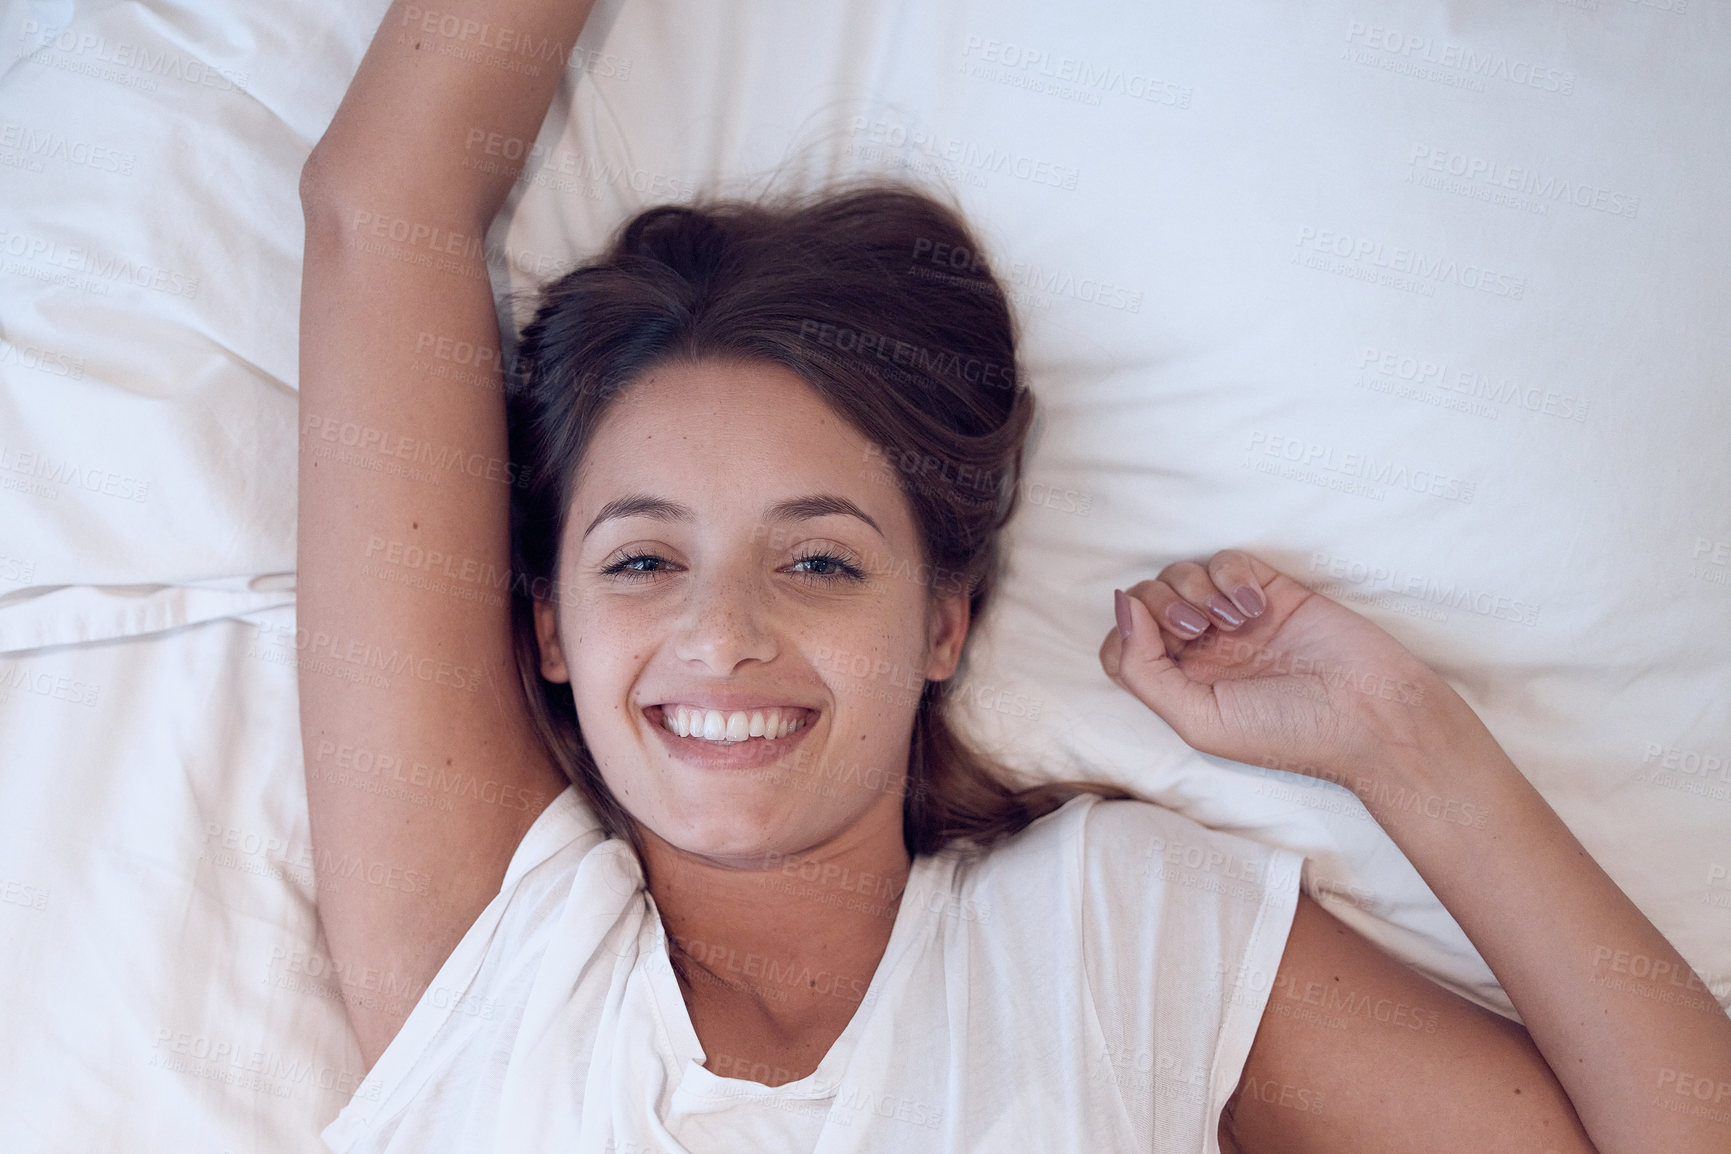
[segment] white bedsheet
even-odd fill
[[[995,4],[606,2],[583,39],[509,224],[496,229],[496,286],[522,292],[590,250],[630,210],[716,184],[735,189],[876,169],[953,186],[1015,294],[1042,412],[1001,601],[977,634],[966,680],[969,728],[1002,757],[1039,772],[1118,779],[1201,821],[1308,854],[1306,888],[1366,934],[1453,988],[1506,1011],[1507,1003],[1452,921],[1351,796],[1333,786],[1198,755],[1100,673],[1094,651],[1111,622],[1110,591],[1225,546],[1241,546],[1376,620],[1450,679],[1595,856],[1731,1005],[1731,453],[1731,225],[1719,204],[1731,167],[1720,111],[1731,106],[1731,26],[1716,8],[1683,0],[1479,4]],[[24,0],[0,16],[0,985],[0,1134],[8,1151],[310,1150],[360,1073],[315,930],[292,671],[275,639],[292,620],[299,166],[332,114],[385,6],[312,0],[81,5]]]

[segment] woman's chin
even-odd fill
[[[603,773],[609,789],[637,823],[651,831],[660,842],[686,853],[716,858],[760,859],[780,846],[790,833],[809,825],[812,800],[792,789],[792,773],[784,769],[731,773],[721,775],[675,766],[658,781],[644,781],[641,768],[634,768],[629,781]]]
[[[776,811],[773,807],[735,806],[712,808],[681,804],[677,813],[671,815],[663,840],[681,852],[723,863],[736,864],[744,868],[761,868],[765,861],[790,851],[790,837],[796,838],[800,815]]]

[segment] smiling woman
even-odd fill
[[[809,702],[826,747],[907,780],[902,798],[875,790],[875,803],[899,811],[908,853],[932,852],[960,836],[984,847],[1085,790],[1124,797],[1111,787],[1048,783],[1018,791],[1009,772],[965,746],[945,719],[942,689],[957,667],[964,635],[988,605],[1001,562],[999,531],[1015,511],[1021,457],[1035,402],[1025,387],[1001,388],[1014,377],[1015,335],[1010,307],[988,269],[959,273],[967,291],[909,276],[912,254],[935,243],[972,252],[980,247],[954,211],[905,187],[866,185],[800,200],[653,208],[626,223],[609,251],[548,287],[520,346],[519,386],[509,401],[512,454],[533,482],[512,492],[516,589],[558,589],[560,601],[518,594],[513,611],[515,650],[537,728],[611,834],[645,848],[599,763],[600,726],[578,724],[610,707],[591,681],[548,659],[560,636],[584,635],[594,653],[655,650],[656,623],[707,585],[710,568],[780,574],[758,600],[771,620],[747,623],[865,665],[867,676],[839,678],[849,709],[836,716]],[[630,703],[624,716],[638,716],[645,705],[705,705],[707,689],[672,671],[646,673],[658,700]],[[811,685],[734,695],[790,703],[823,688]],[[647,521],[685,544],[629,545]],[[606,635],[611,605],[654,606]],[[688,504],[659,494],[673,483],[696,494]],[[735,762],[794,750],[727,752]],[[713,654],[705,675],[726,681],[728,671]],[[622,766],[644,751],[621,749]],[[768,482],[783,490],[764,502]]]
[[[1634,997],[1596,978],[1593,959],[1641,956],[1649,973],[1689,974],[1688,965],[1597,866],[1454,691],[1387,632],[1248,554],[1228,548],[1118,592],[1101,668],[1199,751],[1348,784],[1420,872],[1502,981],[1524,1024],[1498,1019],[1379,952],[1300,892],[1301,855],[1218,832],[1109,788],[1061,782],[1024,789],[951,732],[944,694],[994,588],[1035,402],[1016,372],[1015,327],[1000,284],[971,258],[942,279],[913,275],[920,253],[981,251],[956,211],[908,187],[861,185],[773,203],[704,202],[647,209],[623,224],[608,250],[548,286],[507,382],[479,247],[430,263],[411,247],[427,231],[480,237],[508,196],[516,170],[474,163],[464,140],[534,138],[560,70],[526,74],[413,5],[395,4],[302,178],[307,221],[301,351],[300,630],[413,657],[410,676],[350,682],[311,655],[298,666],[304,749],[367,749],[500,785],[440,810],[307,772],[320,916],[334,964],[424,992],[410,1011],[344,992],[369,1077],[324,1136],[342,1154],[451,1152],[1125,1150],[1703,1152],[1725,1149],[1719,1102],[1731,1097],[1731,1024],[1714,1004]],[[416,476],[328,457],[315,430],[378,429],[514,467]],[[372,574],[392,544],[511,576],[509,603]],[[489,0],[471,18],[556,46],[572,43],[588,6]],[[412,356],[430,332],[495,371],[457,382]],[[417,885],[349,885],[333,862]],[[410,221],[403,251],[370,223]]]

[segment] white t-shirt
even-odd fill
[[[476,1154],[541,1151],[581,1154],[736,1154],[740,1151],[845,1152],[1128,1150],[1218,1154],[1217,1121],[1242,1072],[1292,923],[1303,857],[1209,829],[1153,804],[1078,796],[971,863],[950,852],[915,857],[886,951],[853,1018],[813,1074],[775,1088],[709,1072],[669,959],[666,935],[628,844],[605,837],[575,788],[568,788],[534,823],[511,861],[500,892],[465,935],[350,1102],[322,1134],[337,1154]]]

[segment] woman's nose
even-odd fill
[[[735,577],[692,583],[690,599],[683,608],[676,641],[676,654],[681,660],[702,662],[719,675],[729,674],[743,662],[750,660],[768,661],[776,654],[768,619],[771,607],[765,592],[747,579]]]

